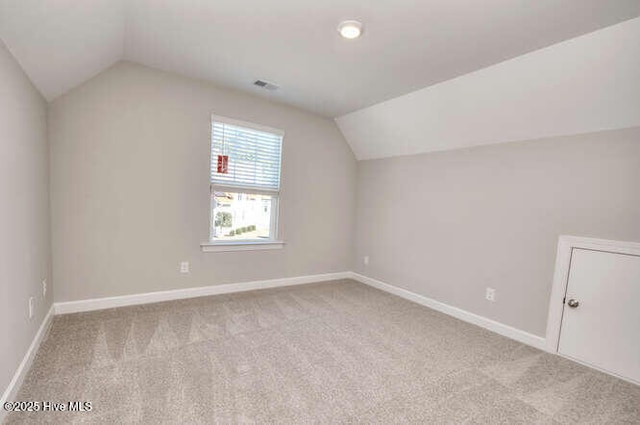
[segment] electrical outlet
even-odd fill
[[[47,281],[45,278],[42,282],[42,295],[44,299],[46,297],[47,289]]]
[[[495,302],[495,296],[496,290],[493,288],[487,287],[485,296],[486,300],[493,302]]]
[[[190,272],[190,268],[189,263],[188,261],[182,261],[180,264],[180,273],[186,274]]]
[[[364,256],[363,261],[364,265],[368,265],[369,263],[369,256]]]
[[[32,319],[34,314],[35,306],[35,301],[34,297],[30,297],[29,300],[28,305],[29,319]]]

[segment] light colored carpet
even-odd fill
[[[556,356],[550,355],[423,307],[349,280],[285,288],[184,300],[56,317],[20,392],[18,400],[91,401],[94,407],[90,413],[14,413],[7,417],[8,423],[204,424],[209,423],[531,423],[640,423],[640,388]]]

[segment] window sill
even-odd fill
[[[220,252],[243,251],[266,250],[282,249],[285,243],[284,241],[232,241],[228,242],[208,242],[200,244],[203,252]]]

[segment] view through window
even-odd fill
[[[272,226],[272,212],[275,202],[274,197],[270,195],[230,192],[214,191],[213,200],[214,206],[212,210],[213,234],[213,240],[274,239],[276,235],[272,235],[272,229],[276,226]]]

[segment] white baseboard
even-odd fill
[[[484,317],[386,283],[354,272],[339,272],[333,273],[265,280],[164,291],[67,302],[55,303],[55,314],[64,314],[143,304],[204,296],[224,294],[271,288],[280,287],[351,278],[360,282],[417,303],[523,343],[541,349],[545,349],[545,338],[540,337]]]
[[[214,295],[224,294],[254,290],[305,284],[350,278],[351,272],[334,273],[311,275],[295,277],[265,280],[190,288],[130,295],[74,301],[55,303],[55,314],[64,314],[97,310],[134,305]]]
[[[4,392],[0,401],[0,423],[3,422],[4,417],[8,412],[3,409],[4,403],[14,401],[27,373],[44,338],[51,323],[54,313],[54,307],[53,304],[42,321],[40,327],[33,340],[8,386]]]
[[[415,293],[389,284],[351,271],[351,278],[365,284],[414,302],[467,322],[481,327],[501,335],[542,350],[546,350],[546,342],[545,338],[523,331],[501,323],[449,305]]]

